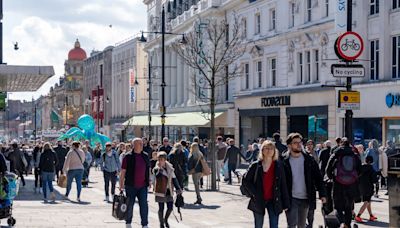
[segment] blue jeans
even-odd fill
[[[269,227],[272,228],[278,228],[279,216],[280,215],[276,213],[275,210],[274,206],[273,201],[269,201],[265,203],[265,206],[267,210],[269,217]],[[253,212],[255,220],[255,228],[263,228],[264,220],[264,215]]]
[[[52,182],[54,177],[54,172],[41,172],[42,187],[43,191],[43,195],[46,200],[47,196],[47,186],[49,187],[50,193],[54,193],[52,192],[54,191]]]
[[[286,211],[287,222],[288,224],[288,228],[293,228],[297,227],[302,228],[306,227],[306,220],[308,215],[309,205],[309,201],[306,199],[300,199],[292,198],[291,203],[290,209]]]
[[[131,186],[126,186],[126,193],[128,200],[128,205],[126,219],[126,224],[131,224],[133,216],[133,209],[136,196],[138,199],[140,209],[141,223],[142,226],[147,226],[148,224],[148,204],[147,200],[148,190],[146,186],[138,189]]]
[[[83,169],[77,169],[73,170],[69,170],[67,173],[67,190],[65,195],[68,196],[70,192],[73,179],[75,179],[77,187],[77,197],[80,198],[81,191],[82,187],[82,183]]]

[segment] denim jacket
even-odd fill
[[[120,170],[120,164],[119,157],[115,151],[113,149],[112,152],[112,156],[108,156],[106,152],[103,153],[101,157],[102,161],[102,170],[108,172],[119,172]]]

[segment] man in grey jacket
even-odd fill
[[[229,145],[230,145],[227,150],[227,153],[225,154],[224,163],[227,161],[228,161],[228,172],[229,177],[228,184],[232,185],[232,172],[235,172],[236,170],[237,165],[238,161],[240,158],[241,157],[246,160],[246,159],[241,153],[239,148],[235,146],[235,142],[234,139],[230,139],[229,141]]]
[[[120,171],[120,164],[119,157],[116,152],[112,149],[112,145],[108,142],[105,146],[106,146],[106,150],[102,155],[102,169],[104,178],[105,186],[105,199],[104,201],[110,202],[109,195],[109,184],[111,181],[111,190],[112,198],[114,197],[117,178],[117,176]]]

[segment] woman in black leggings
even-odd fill
[[[34,148],[33,156],[34,164],[34,168],[35,184],[34,191],[36,194],[37,190],[39,184],[39,193],[41,193],[42,186],[42,182],[40,176],[39,163],[40,159],[40,155],[42,151],[42,148],[41,143]]]

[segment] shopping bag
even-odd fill
[[[66,176],[62,174],[62,176],[61,174],[58,180],[57,185],[62,188],[66,188],[67,186],[67,178]]]
[[[126,196],[125,196],[123,192],[122,192],[118,195],[114,195],[113,203],[112,208],[112,216],[117,219],[120,220],[124,220],[126,216],[127,212],[128,200]]]
[[[207,176],[211,174],[211,170],[208,165],[206,161],[205,162],[204,158],[201,159],[202,170],[202,174],[203,176]]]

